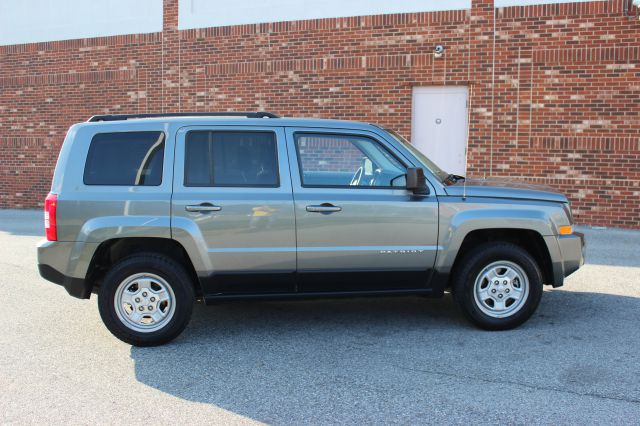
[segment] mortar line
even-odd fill
[[[493,151],[494,135],[495,113],[495,77],[496,51],[496,9],[494,6],[493,13],[493,35],[492,58],[492,85],[491,108],[491,116],[490,145],[490,159],[489,176],[491,176],[493,171]]]

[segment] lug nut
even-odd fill
[[[507,280],[504,280],[503,283],[505,286],[507,284]]]
[[[143,297],[147,297],[147,293],[145,292],[143,292],[142,295]]]
[[[498,297],[501,298],[504,296],[501,294],[499,294]]]
[[[153,306],[148,306],[148,310],[151,311],[153,310]]]
[[[138,303],[142,300],[139,298],[135,298],[135,302]]]
[[[140,311],[143,311],[144,309],[143,305],[142,307],[141,305],[139,308]]]
[[[155,302],[156,298],[155,300],[155,297],[151,297],[150,300],[151,302]]]
[[[499,284],[499,281],[497,280],[493,283],[497,285]]]
[[[505,292],[508,293],[510,292],[510,289],[506,289]]]
[[[492,293],[496,293],[496,289],[492,289],[491,291]]]

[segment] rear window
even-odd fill
[[[259,187],[277,187],[279,182],[276,138],[274,132],[199,131],[192,131],[187,134],[185,144],[185,171],[184,182],[185,186],[236,186]]]
[[[84,184],[89,185],[155,186],[162,184],[162,177],[164,153],[164,133],[152,131],[146,132],[125,132],[96,134],[91,141],[84,172]]]

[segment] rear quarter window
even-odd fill
[[[162,182],[165,137],[163,132],[147,131],[143,132],[122,132],[97,134],[92,138],[85,165],[83,181],[87,185],[153,186],[159,186]]]

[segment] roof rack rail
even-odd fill
[[[95,115],[89,118],[88,122],[113,121],[120,121],[134,119],[168,117],[235,117],[258,118],[281,118],[277,115],[269,112],[183,112],[179,113],[154,113],[132,114]]]

